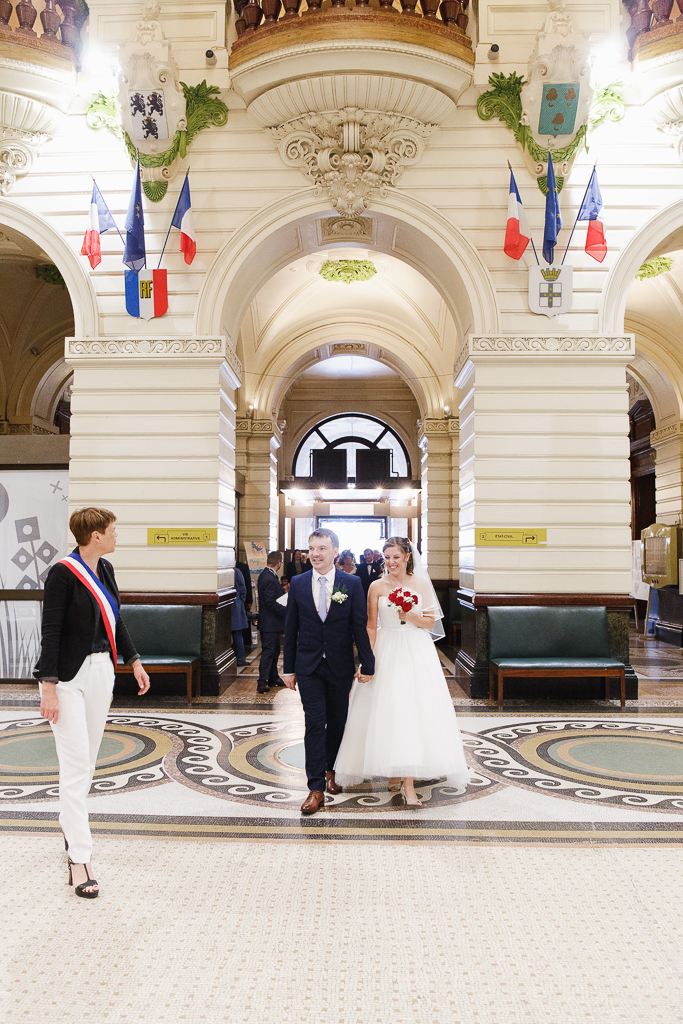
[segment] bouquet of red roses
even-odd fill
[[[388,596],[388,601],[404,612],[410,612],[412,608],[418,604],[418,596],[405,588],[398,587],[391,592]],[[401,624],[405,624],[405,620],[401,619]]]

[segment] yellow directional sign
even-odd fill
[[[147,528],[147,546],[154,546],[205,545],[217,544],[217,529]]]
[[[547,542],[547,529],[511,529],[475,529],[475,546],[499,546],[514,547],[545,546]]]

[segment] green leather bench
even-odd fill
[[[551,607],[543,606],[513,607],[488,607],[489,633],[489,697],[492,702],[497,689],[498,708],[503,707],[504,679],[512,677],[605,677],[605,699],[610,701],[610,679],[617,676],[620,680],[621,707],[625,707],[625,664],[610,658],[606,607]]]
[[[194,678],[198,678],[197,692],[199,696],[201,661],[201,629],[202,609],[200,605],[127,605],[122,606],[122,617],[144,667],[148,673],[181,673],[186,675],[188,704],[192,702]],[[116,672],[132,672],[132,667],[118,663]]]

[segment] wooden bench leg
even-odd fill
[[[608,673],[605,677],[605,700],[609,703],[611,699],[611,677]]]
[[[495,691],[495,669],[492,663],[489,666],[489,699],[492,703],[496,697],[494,697]]]
[[[624,708],[625,706],[625,669],[622,668],[620,671],[620,699],[621,707]]]
[[[499,667],[498,672],[498,708],[502,710],[503,702],[504,680],[504,675],[503,671]]]
[[[193,695],[193,680],[194,670],[192,665],[190,665],[187,670],[187,699],[189,704],[191,704]]]

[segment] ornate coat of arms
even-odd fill
[[[185,95],[179,80],[179,71],[171,52],[171,44],[165,37],[159,20],[160,10],[158,0],[143,0],[143,16],[136,22],[131,39],[120,49],[117,104],[119,108],[123,127],[141,154],[150,157],[161,156],[166,153],[177,131],[183,132],[187,128]],[[149,166],[147,161],[141,161],[143,183],[152,181],[167,182],[173,179],[179,170],[181,158],[178,152],[169,164],[162,162],[157,166]]]
[[[571,309],[573,300],[573,268],[568,266],[557,266],[547,267],[532,265],[529,269],[529,307],[532,312],[550,317],[567,312]]]
[[[565,157],[563,151],[569,148],[579,133],[585,134],[594,91],[590,83],[589,40],[586,34],[575,31],[571,14],[564,10],[565,0],[549,0],[551,11],[547,17],[544,29],[536,35],[536,45],[530,60],[526,82],[521,91],[522,114],[519,123],[527,125],[535,144],[543,150],[552,152],[557,176],[563,178],[567,175],[578,149]],[[525,153],[529,168],[536,178],[547,172],[547,164]]]

